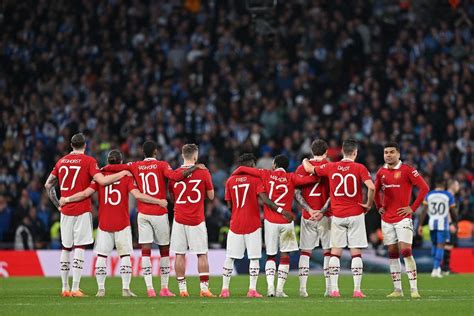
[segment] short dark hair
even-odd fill
[[[438,177],[435,181],[435,186],[440,187],[441,187],[445,188],[446,182],[441,176],[439,179]]]
[[[76,133],[78,134],[74,134],[71,139],[71,145],[73,149],[80,149],[84,148],[86,141],[84,134],[80,133]]]
[[[238,157],[236,162],[238,166],[247,165],[251,165],[251,162],[256,163],[257,160],[254,154],[252,153],[245,153]]]
[[[313,141],[311,145],[312,152],[314,156],[321,156],[325,154],[328,148],[328,145],[326,141],[321,139],[316,139],[318,140]]]
[[[352,139],[348,139],[343,142],[342,149],[344,155],[350,155],[354,153],[358,148],[358,144],[356,140]]]
[[[398,143],[397,142],[389,141],[391,142],[387,142],[384,146],[384,148],[392,148],[392,147],[396,149],[398,153],[399,151],[400,153],[400,148]]]
[[[146,141],[145,141],[142,147],[145,158],[149,158],[154,156],[154,154],[158,147],[155,141],[148,140]]]
[[[107,160],[109,164],[119,164],[123,162],[123,158],[122,153],[118,150],[111,150],[108,155]]]
[[[185,144],[182,148],[182,153],[185,159],[191,159],[194,154],[194,153],[198,151],[198,146],[195,144]]]
[[[289,164],[289,159],[284,155],[277,155],[274,159],[274,163],[277,168],[282,168],[286,170],[288,168]]]

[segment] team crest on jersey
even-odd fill
[[[394,177],[395,179],[399,179],[401,176],[401,171],[398,171],[394,173]]]

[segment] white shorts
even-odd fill
[[[367,240],[365,222],[365,214],[360,214],[361,215],[340,218],[333,216],[331,222],[331,227],[330,240],[331,248],[344,248],[347,246],[350,248],[367,248],[368,245]]]
[[[382,220],[381,225],[383,236],[384,241],[384,245],[388,245],[397,244],[398,242],[402,242],[412,244],[413,238],[413,223],[412,219],[408,218],[403,218],[400,222],[394,223],[387,223]]]
[[[92,244],[94,241],[93,237],[92,216],[91,212],[87,212],[77,216],[70,216],[61,214],[60,219],[60,226],[61,238],[62,246],[66,248],[71,248],[74,246],[82,246]]]
[[[139,244],[148,244],[155,243],[161,246],[165,246],[170,244],[170,227],[169,223],[168,214],[160,215],[150,215],[139,213],[137,219],[138,228]]]
[[[247,249],[248,259],[261,259],[262,239],[262,235],[261,228],[258,228],[257,230],[249,234],[237,234],[229,230],[227,238],[227,247],[226,253],[227,257],[235,259],[241,259],[244,257],[245,249]]]
[[[289,223],[281,224],[272,223],[264,219],[265,236],[266,254],[272,256],[277,254],[279,249],[281,253],[282,252],[290,252],[299,250],[296,238],[294,226],[293,222]]]
[[[206,254],[208,251],[208,239],[207,230],[205,222],[203,222],[196,226],[184,225],[174,221],[172,230],[171,235],[171,241],[170,250],[178,254],[184,254],[188,252],[192,254]]]
[[[128,226],[121,231],[115,232],[110,232],[104,231],[99,228],[97,230],[96,241],[94,249],[97,254],[105,256],[109,256],[115,246],[117,250],[118,256],[131,255],[133,251],[132,236],[131,230],[130,226]]]
[[[327,250],[331,248],[330,243],[330,237],[331,221],[330,217],[325,216],[319,221],[314,221],[301,218],[300,243],[300,249],[305,250],[312,250],[318,246],[321,243],[322,248]]]

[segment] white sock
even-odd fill
[[[72,291],[78,291],[83,268],[84,260],[84,249],[80,248],[75,248],[74,254],[73,269],[73,280]]]
[[[283,263],[283,264],[280,262],[278,269],[277,291],[278,292],[283,292],[283,289],[288,276],[289,268],[289,262],[287,263]]]
[[[299,260],[299,285],[300,291],[304,290],[305,291],[307,286],[307,282],[309,271],[309,265],[310,257],[305,254],[301,254]]]
[[[209,291],[209,274],[208,272],[206,273],[199,273],[200,281],[200,290],[203,291]]]
[[[360,291],[363,271],[363,265],[362,258],[360,257],[353,257],[351,263],[351,268],[353,276],[354,286],[354,291]]]
[[[169,256],[165,256],[167,257],[161,257],[160,262],[160,266],[161,284],[161,288],[168,288],[169,279],[170,271],[170,260]]]
[[[402,290],[401,275],[401,265],[399,257],[398,259],[389,259],[390,265],[390,269],[391,275],[395,290]]]
[[[256,290],[258,277],[259,276],[260,266],[259,259],[252,259],[250,260],[249,271],[250,279],[249,290]]]
[[[329,269],[331,285],[331,291],[339,291],[338,284],[338,278],[340,270],[340,260],[339,258],[335,256],[331,256],[329,262]]]
[[[187,292],[187,286],[185,277],[177,277],[177,280],[180,293],[181,292]]]
[[[131,263],[130,256],[125,256],[121,258],[121,261],[120,272],[122,280],[122,289],[126,290],[130,290],[130,285],[132,272],[132,268]]]
[[[98,287],[99,290],[105,290],[105,282],[107,274],[106,262],[106,258],[104,257],[98,256],[96,262],[95,270]]]
[[[325,279],[326,291],[328,293],[330,292],[331,288],[331,282],[330,278],[329,267],[330,255],[324,255],[323,271]]]
[[[150,261],[150,256],[142,256],[141,262],[142,266],[143,275],[147,289],[147,290],[152,289],[153,289],[152,270],[151,259]]]
[[[70,251],[62,249],[61,253],[60,262],[60,272],[62,283],[62,291],[69,291],[70,289],[68,276],[69,278],[70,264]]]
[[[265,271],[266,275],[267,283],[268,290],[273,290],[274,288],[274,281],[276,270],[276,264],[274,260],[267,260],[265,266]]]
[[[222,289],[229,289],[230,280],[232,275],[233,269],[234,259],[230,258],[227,257],[224,262],[223,269],[223,282]]]
[[[417,270],[416,263],[413,256],[409,256],[411,257],[404,257],[405,266],[406,272],[408,276],[410,285],[412,291],[417,289]]]

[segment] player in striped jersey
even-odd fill
[[[420,224],[418,228],[418,233],[422,234],[422,226],[427,214],[429,215],[429,223],[430,235],[432,243],[433,270],[431,276],[434,277],[441,278],[441,262],[444,256],[444,252],[445,242],[450,239],[449,226],[449,213],[454,222],[456,222],[455,205],[454,196],[449,191],[445,190],[444,181],[441,179],[436,182],[436,188],[429,192],[425,198],[423,211],[420,217]]]

